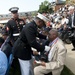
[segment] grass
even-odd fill
[[[14,64],[16,65],[14,66],[15,70],[11,67],[10,72],[9,70],[9,75],[21,75],[20,68],[18,64],[20,64],[18,62]],[[75,74],[74,74],[69,70],[71,69],[68,69],[65,65],[64,68],[61,74],[62,75],[75,75]]]
[[[75,75],[75,74],[74,74],[69,70],[71,69],[69,69],[65,66],[61,74],[62,75]]]

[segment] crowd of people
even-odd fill
[[[12,55],[12,63],[10,65],[13,69],[13,75],[17,75],[17,72],[18,70],[21,71],[21,75],[60,75],[62,70],[63,70],[65,62],[66,56],[67,51],[64,42],[59,37],[59,33],[57,33],[63,30],[64,32],[68,27],[72,28],[72,32],[74,33],[72,36],[73,36],[71,40],[72,43],[74,48],[71,50],[75,51],[75,37],[74,37],[75,31],[75,14],[74,10],[75,10],[74,6],[68,5],[63,6],[65,7],[60,8],[57,12],[50,14],[42,14],[38,13],[37,16],[34,17],[31,22],[26,22],[22,19],[19,18],[18,12],[19,8],[17,7],[13,7],[8,10],[12,13],[12,17],[7,23],[3,29],[2,32],[2,37],[0,39],[0,75],[7,75],[8,65],[10,64],[8,64],[11,53]]]
[[[74,25],[75,21],[74,23],[75,19],[75,16],[74,18],[75,14],[74,16],[75,10],[75,6],[73,5],[66,5],[62,7],[54,13],[53,14],[49,14],[47,15],[50,20],[50,27],[57,29],[59,32],[64,31],[65,31],[65,34],[68,27],[69,28],[70,28],[72,32],[73,33],[75,33],[74,30],[75,32],[75,23]],[[71,40],[73,47],[72,51],[75,51],[75,45],[74,41],[75,41],[73,37],[72,39],[74,40]],[[64,32],[63,35],[61,36],[64,36]],[[74,35],[75,34],[73,34],[73,35]]]

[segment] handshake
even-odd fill
[[[48,62],[48,52],[50,51],[50,47],[49,46],[45,46],[45,48],[43,52],[33,51],[33,53],[35,56],[35,60],[37,61]]]
[[[50,47],[49,46],[45,46],[45,47],[44,51],[48,52],[50,49]],[[33,54],[36,55],[40,55],[40,51],[39,53],[36,49],[34,52],[33,50]]]

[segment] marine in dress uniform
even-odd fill
[[[45,50],[49,50],[50,48],[51,47],[41,45],[37,42],[36,37],[44,39],[46,39],[46,36],[42,35],[43,34],[38,33],[37,28],[38,30],[38,26],[40,28],[44,26],[45,25],[45,21],[47,21],[47,18],[41,14],[39,12],[37,16],[38,17],[35,17],[33,21],[25,25],[25,26],[22,30],[21,34],[20,35],[20,39],[25,43],[25,47],[21,50],[16,50],[16,52],[13,48],[13,52],[14,56],[18,58],[19,60],[20,65],[21,69],[21,74],[24,75],[35,75],[33,73],[32,60],[32,51],[31,47],[32,47],[38,50],[38,51],[42,51],[41,52]]]
[[[17,7],[13,7],[8,10],[11,12],[12,16],[12,18],[7,22],[6,27],[6,31],[8,32],[9,38],[12,43],[12,45],[13,45],[15,41],[16,41],[19,36],[22,29],[25,24],[24,20],[20,19],[18,13],[19,8]],[[17,75],[17,73],[19,70],[18,71],[19,65],[18,60],[15,58],[12,63],[13,71],[14,75]],[[16,63],[16,67],[15,65]]]
[[[12,18],[7,22],[6,29],[10,37],[10,39],[12,40],[13,44],[17,39],[22,29],[25,24],[24,20],[20,19],[19,18],[18,12],[19,8],[17,7],[13,7],[8,10],[12,13]]]

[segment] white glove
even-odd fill
[[[39,61],[35,60],[35,61],[37,64],[41,64],[43,62]]]
[[[40,55],[40,52],[38,52],[38,55]]]
[[[32,51],[37,51],[35,48],[31,47]]]
[[[50,46],[45,46],[45,51],[49,52],[48,51],[50,50]]]
[[[48,40],[48,36],[46,36],[47,41]]]

